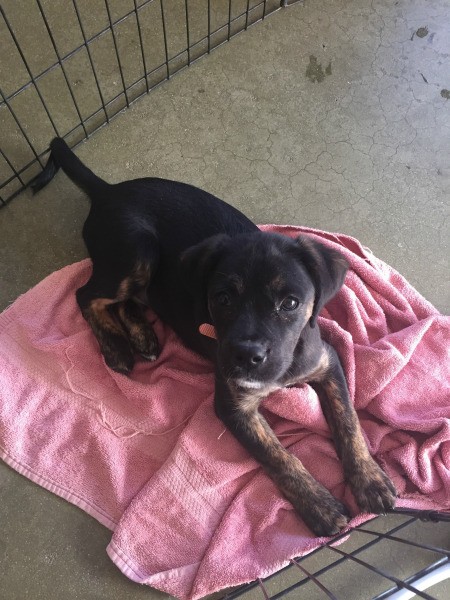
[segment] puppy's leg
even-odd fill
[[[364,512],[380,514],[395,506],[396,490],[391,481],[370,455],[362,433],[356,412],[350,400],[344,374],[337,353],[330,347],[326,347],[331,361],[329,368],[319,381],[318,392],[324,413],[332,433],[338,454],[342,461],[345,475],[358,505]]]
[[[155,360],[159,354],[159,343],[151,325],[146,318],[143,307],[134,300],[130,299],[112,306],[119,319],[127,333],[131,346],[136,353],[141,355],[145,360]]]
[[[112,369],[125,374],[130,372],[134,364],[134,351],[156,357],[159,348],[150,325],[144,328],[142,314],[142,321],[128,306],[120,310],[118,305],[128,302],[137,291],[144,289],[150,278],[150,266],[139,261],[129,270],[127,275],[123,276],[123,269],[114,270],[114,265],[109,264],[105,265],[94,262],[93,274],[88,283],[77,291],[77,300],[84,317],[91,327],[98,341],[106,363]],[[123,322],[120,317],[120,311],[124,318]]]
[[[318,536],[330,536],[338,533],[346,524],[348,520],[346,508],[307,472],[300,460],[291,454],[282,446],[269,426],[258,410],[260,397],[248,394],[244,396],[229,387],[220,376],[216,374],[216,387],[215,406],[216,412],[231,432],[260,464],[311,530]]]

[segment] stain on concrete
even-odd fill
[[[318,63],[317,57],[310,55],[310,61],[306,70],[305,76],[313,83],[317,82],[320,83],[328,76],[332,74],[331,61],[329,63],[324,72],[324,70],[321,63]]]
[[[426,37],[427,36],[429,32],[428,27],[424,26],[425,27],[420,27],[415,33],[417,37],[422,38]]]
[[[441,96],[447,100],[449,100],[450,98],[450,90],[446,89],[442,89],[440,93]]]

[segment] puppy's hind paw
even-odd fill
[[[146,354],[142,353],[140,354],[143,359],[150,362],[153,362],[158,358],[158,354],[154,353],[155,354]]]
[[[134,364],[134,357],[131,348],[127,343],[122,341],[122,343],[114,346],[110,344],[106,347],[102,345],[102,352],[106,363],[108,367],[117,372],[125,375],[129,375],[133,368]]]
[[[158,340],[150,324],[144,322],[129,328],[129,337],[132,348],[138,354],[145,360],[150,361],[155,361],[158,357],[160,353],[160,349]]]
[[[147,361],[154,362],[158,358],[160,353],[160,349],[158,341],[153,331],[151,329],[151,335],[148,335],[142,338],[141,339],[139,344],[134,343],[136,340],[131,340],[134,349],[143,359]]]

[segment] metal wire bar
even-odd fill
[[[348,532],[341,534],[323,546],[308,554],[292,561],[307,577],[298,582],[271,596],[271,600],[276,600],[290,594],[295,590],[331,570],[336,568],[345,561],[354,559],[363,566],[375,572],[380,576],[392,580],[395,585],[388,590],[376,596],[373,600],[384,600],[397,591],[407,590],[418,596],[434,600],[431,596],[413,586],[414,582],[420,583],[425,576],[443,568],[450,563],[447,550],[442,551],[445,556],[424,569],[407,578],[403,581],[389,574],[384,573],[372,565],[354,557],[359,553],[386,539],[393,538],[393,541],[401,540],[408,544],[409,542],[393,535],[395,533],[419,521],[422,513],[428,511],[412,511],[415,516],[392,528],[385,534],[368,530],[363,532],[374,534],[377,538],[350,552],[345,552],[332,546],[337,540],[349,535]],[[313,554],[322,552],[326,548],[330,548],[342,556],[332,563],[312,573],[299,564],[303,560],[309,559]],[[231,600],[243,596],[252,589],[260,586],[259,580],[242,586],[238,589],[228,593],[223,600]],[[411,543],[423,549],[439,552],[444,549],[436,549],[423,544]],[[264,582],[278,577],[279,573],[290,567],[286,567],[280,571],[265,579]],[[332,592],[325,587],[324,593],[329,596]],[[358,527],[352,531],[362,530],[364,528]],[[433,511],[435,515],[441,514]],[[449,513],[443,513],[444,517]]]
[[[298,563],[323,551],[323,549],[336,543],[349,535],[348,531],[334,537],[331,541],[324,545],[317,548],[305,556],[297,558]],[[251,582],[230,593],[225,596],[226,600],[232,600],[242,595],[246,592],[257,586],[257,582]],[[321,568],[313,573],[318,577],[345,562],[348,558],[342,557],[332,563]],[[306,584],[309,581],[306,579],[295,583],[276,595],[272,596],[273,600],[280,598]],[[413,517],[398,525],[391,529],[391,533],[395,533],[417,521],[417,517]],[[357,554],[372,547],[381,541],[379,538],[364,544],[352,553]],[[265,579],[270,580],[289,567],[285,567],[276,573]]]
[[[164,12],[163,0],[160,0],[160,4],[161,14],[163,33],[164,38],[165,58],[167,80],[168,79],[170,78],[169,59],[168,49],[167,38],[166,26]]]
[[[267,592],[263,584],[262,580],[258,578],[257,582],[264,596],[264,599],[266,600],[270,600]]]
[[[57,128],[48,109],[46,104],[35,79],[32,73],[16,36],[11,25],[10,24],[5,12],[0,3],[0,13],[4,20],[10,34],[18,51],[24,65],[32,82],[44,109],[53,128],[56,134],[59,135],[58,129]]]
[[[246,31],[248,27],[250,8],[250,0],[247,0],[246,13],[245,11],[246,18],[245,25],[245,29]]]
[[[300,2],[302,2],[305,0],[281,0],[281,4],[280,2],[281,7],[286,8],[294,4],[296,4]]]
[[[95,81],[97,89],[99,95],[105,118],[107,123],[109,122],[109,116],[105,106],[105,102],[104,98],[98,78],[89,46],[89,43],[86,36],[82,21],[76,1],[77,0],[72,0],[73,4],[76,14],[82,36],[84,41],[84,45],[80,46],[79,49],[85,47],[87,52],[90,64]]]
[[[292,559],[291,562],[294,565],[299,569],[312,581],[332,600],[337,600],[336,596],[329,591],[314,575],[307,570],[294,559]]]
[[[78,106],[72,89],[63,63],[60,56],[56,43],[47,19],[40,0],[36,0],[37,4],[46,28],[48,34],[50,39],[55,53],[58,59],[58,62],[61,68],[68,89],[74,105],[84,133],[85,137],[88,138],[89,134],[86,128],[80,111]]]
[[[441,522],[450,522],[450,512],[446,511],[426,510],[419,510],[398,508],[394,508],[387,511],[388,513],[401,515],[414,516],[418,518],[422,521]]]
[[[430,546],[422,543],[418,543],[385,533],[376,532],[359,527],[352,530],[354,531],[369,534],[401,543],[411,546],[414,546],[423,549],[442,554],[450,558],[450,551],[442,548]]]
[[[12,171],[15,172],[15,168],[14,167],[2,150],[0,148],[0,153],[3,158],[6,162]],[[13,177],[9,179],[13,180],[17,177],[22,185],[24,185],[23,181],[20,177],[19,175],[13,175]],[[5,206],[6,202],[0,197],[0,206]]]
[[[126,102],[128,108],[130,104],[127,92],[127,88],[124,77],[122,63],[120,57],[117,41],[109,7],[108,0],[104,0],[111,32],[117,60],[118,65],[124,93]]]
[[[186,28],[187,45],[188,65],[192,64],[191,63],[191,56],[190,52],[191,48],[190,41],[189,17],[188,4],[188,0],[185,0],[185,8]]]
[[[15,174],[10,180],[11,181],[16,178],[18,178],[20,183],[23,185],[25,185],[20,175],[20,173],[16,172],[16,171],[13,165],[3,151],[0,148],[0,153],[10,168]]]
[[[39,164],[43,167],[43,163],[41,162],[40,157],[37,153],[34,147],[25,131],[10,104],[6,99],[2,92],[0,88],[0,97],[2,101],[7,107],[12,116],[21,132],[23,136],[30,148]]]
[[[339,554],[360,565],[365,567],[375,573],[397,584],[398,587],[407,589],[411,591],[420,597],[426,600],[435,600],[432,596],[421,591],[407,583],[394,576],[387,573],[383,570],[378,568],[371,564],[356,557],[352,553],[348,553],[338,548],[331,546],[328,547]]]
[[[137,5],[137,0],[133,0],[134,6],[134,11],[136,16],[136,20],[138,31],[139,40],[140,44],[141,54],[143,65],[144,76],[146,84],[146,90],[148,94],[149,90],[150,92],[149,87],[146,62],[142,34],[140,22],[139,13]]]
[[[208,0],[208,9],[207,13],[208,17],[208,32],[207,36],[208,44],[208,50],[207,48],[208,54],[209,54],[211,50],[211,0]]]
[[[441,568],[450,563],[447,559],[444,558],[439,560],[409,577],[404,580],[406,582],[410,584],[417,582],[426,576],[431,574]],[[374,597],[372,600],[383,600],[390,597],[395,591],[399,589],[398,586],[394,586],[389,589]]]

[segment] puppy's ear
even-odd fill
[[[230,237],[224,234],[217,234],[189,248],[182,253],[180,258],[182,274],[189,289],[205,289],[209,276],[228,246],[230,241]]]
[[[325,304],[332,299],[342,286],[349,266],[347,261],[342,254],[328,247],[305,236],[299,236],[296,241],[302,263],[311,279],[315,288],[315,297],[313,311],[310,320],[311,327],[315,326],[318,315]]]

